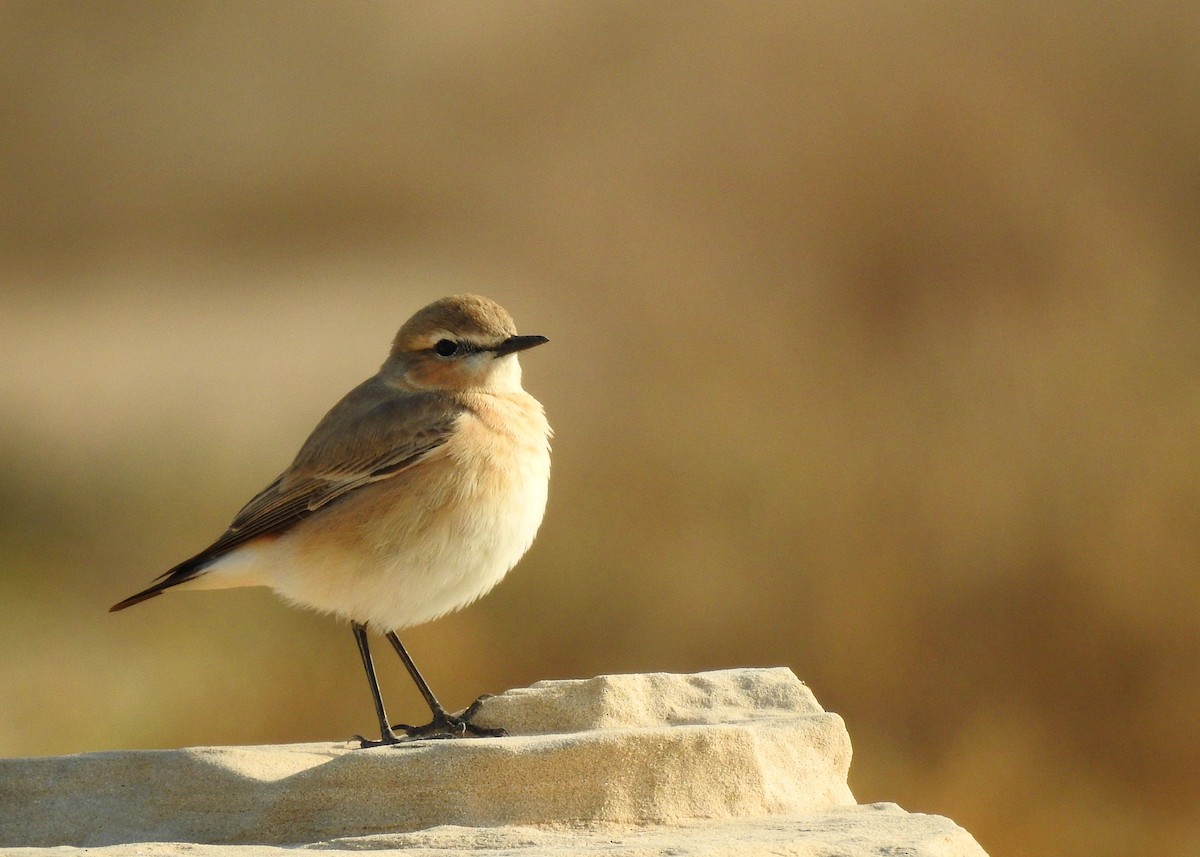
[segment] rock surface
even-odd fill
[[[788,669],[744,669],[688,675],[648,674],[543,682],[487,700],[477,722],[506,727],[508,738],[433,741],[359,751],[350,743],[95,753],[63,757],[0,760],[0,849],[25,857],[70,853],[82,848],[101,855],[259,855],[308,848],[436,855],[467,848],[480,855],[601,853],[752,854],[874,854],[983,855],[971,836],[943,817],[907,814],[894,805],[856,806],[846,782],[850,759],[850,741],[840,717],[822,710],[808,689]]]

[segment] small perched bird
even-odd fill
[[[214,544],[166,572],[151,586],[111,607],[118,611],[173,589],[206,589],[266,585],[291,603],[338,615],[351,623],[379,719],[380,741],[361,740],[363,747],[397,743],[407,737],[505,734],[470,723],[484,696],[456,717],[440,705],[397,636],[399,630],[426,622],[469,604],[493,588],[528,550],[542,521],[547,498],[550,430],[540,403],[523,390],[517,353],[549,341],[544,336],[518,335],[510,315],[495,302],[472,294],[443,298],[420,310],[401,327],[379,372],[352,390],[323,417],[288,468],[245,506]],[[389,725],[370,653],[367,628],[386,635],[433,712],[431,722],[423,726]]]

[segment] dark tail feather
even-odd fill
[[[201,554],[186,561],[171,569],[160,577],[156,583],[144,590],[121,601],[109,608],[109,612],[116,612],[150,599],[162,594],[165,590],[194,578],[201,572],[211,557]]]
[[[150,599],[159,595],[164,591],[165,587],[157,585],[123,600],[109,608],[109,612],[116,612]]]

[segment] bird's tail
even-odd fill
[[[153,585],[121,601],[109,608],[109,612],[116,612],[158,596],[168,589],[193,579],[202,573],[209,560],[199,561],[201,557],[196,557],[186,561],[164,573]]]

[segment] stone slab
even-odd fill
[[[60,757],[0,760],[0,847],[6,855],[88,854],[254,855],[294,849],[390,851],[434,855],[467,848],[481,854],[654,853],[743,854],[753,841],[763,853],[982,854],[969,835],[944,818],[907,814],[893,806],[858,808],[846,783],[852,748],[841,717],[824,711],[790,669],[733,669],[692,675],[645,674],[543,682],[488,699],[476,722],[508,729],[508,738],[421,741],[364,750],[351,743],[107,752]],[[859,841],[915,849],[892,851],[846,850]]]

